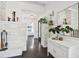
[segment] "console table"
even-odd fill
[[[64,36],[63,37],[64,40],[62,41],[56,40],[50,39],[52,38],[48,39],[48,50],[47,48],[48,53],[49,53],[55,57],[56,58],[79,58],[79,52],[78,54],[79,50],[79,38],[70,37]]]

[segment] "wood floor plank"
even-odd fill
[[[17,56],[12,58],[48,58],[48,56],[47,56],[47,48],[44,48],[40,44],[38,39],[34,39],[34,45],[33,45],[33,48],[30,48],[31,45],[29,44],[27,48],[28,48],[27,51],[24,51],[23,53],[22,56]],[[31,41],[31,40],[30,40]],[[31,42],[30,43],[31,43]]]

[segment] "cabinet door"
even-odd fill
[[[55,42],[50,39],[48,41],[48,52],[49,52],[56,58],[67,58],[69,54],[68,55],[69,51],[68,53],[69,48],[66,47]]]
[[[56,58],[67,58],[68,56],[68,48],[62,45],[61,45],[57,44],[59,45],[54,45],[54,48],[56,52]]]

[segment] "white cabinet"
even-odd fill
[[[78,52],[79,52],[79,41],[75,40],[74,38],[71,37],[71,38],[68,39],[68,37],[67,38],[66,37],[63,37],[64,39],[63,41],[59,41],[59,40],[52,40],[52,39],[50,39],[48,40],[48,53],[49,53],[54,56],[55,58],[79,58],[79,53]],[[76,39],[78,39],[77,37]],[[65,39],[66,38],[66,39]]]
[[[48,35],[48,24],[41,24],[41,44],[43,47],[47,47],[47,43]]]

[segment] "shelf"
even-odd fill
[[[0,51],[4,51],[8,49],[9,48],[4,48],[0,49]]]

